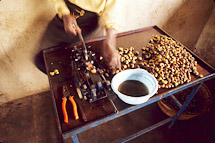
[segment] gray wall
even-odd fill
[[[194,52],[204,60],[208,63],[215,68],[215,6],[214,8],[211,15],[209,19],[204,27],[204,28],[197,42],[194,46],[195,47]]]

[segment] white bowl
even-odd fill
[[[155,77],[147,71],[143,69],[128,69],[121,72],[120,72],[114,76],[111,82],[111,87],[113,90],[118,96],[121,100],[128,104],[135,105],[140,104],[145,102],[157,92],[158,88],[158,83]],[[147,95],[136,97],[126,95],[119,92],[118,89],[119,85],[126,80],[134,80],[139,81],[146,85],[148,89],[149,93]]]

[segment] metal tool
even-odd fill
[[[74,29],[75,29],[78,34],[80,40],[81,40],[84,50],[83,49],[85,60],[88,61],[87,48],[82,35],[81,30],[82,29],[77,29],[75,25],[74,24],[72,25]]]
[[[81,48],[75,48],[75,46],[72,54],[72,58],[71,65],[73,73],[73,79],[78,95],[81,100],[87,100],[90,102],[94,102],[103,98],[107,97],[107,95],[104,88],[107,88],[104,84],[102,79],[98,71],[95,72],[97,73],[91,73],[91,72],[87,67],[86,61],[83,54],[78,54],[83,52],[83,49]],[[96,68],[97,63],[94,56],[96,55],[91,52],[90,50],[88,53],[88,62],[91,62]]]
[[[68,123],[68,114],[66,108],[67,97],[68,99],[69,97],[69,100],[71,103],[73,107],[73,112],[75,119],[76,120],[80,119],[79,118],[78,114],[77,105],[74,99],[74,96],[71,96],[67,86],[65,84],[63,87],[63,91],[62,106],[62,110],[64,118],[64,122],[67,123]]]
[[[74,75],[73,78],[74,83],[76,87],[76,90],[80,99],[83,100],[88,100],[90,103],[107,97],[111,91],[109,86],[103,74],[104,73],[100,73],[96,70],[102,69],[99,66],[95,57],[95,53],[91,51],[87,51],[87,48],[82,35],[81,30],[76,27],[73,25],[75,30],[78,34],[80,40],[81,40],[83,47],[81,48],[74,47],[72,51],[72,60],[71,64]],[[96,72],[91,72],[94,71]]]
[[[85,122],[89,121],[88,120],[84,111],[82,107],[82,105],[81,101],[77,99],[76,102],[79,108],[79,114],[80,112],[79,116],[81,113],[82,120]]]
[[[87,48],[82,35],[81,31],[78,30],[77,32],[80,40],[81,40],[83,47],[84,47],[84,51],[82,52],[84,52],[85,60],[88,61]]]

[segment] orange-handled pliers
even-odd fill
[[[76,120],[80,119],[79,118],[77,109],[77,105],[74,99],[74,96],[71,96],[67,86],[65,84],[63,87],[63,91],[62,106],[62,110],[64,118],[64,122],[67,123],[68,123],[68,116],[67,112],[66,107],[67,98],[69,98],[69,100],[71,103],[73,107],[73,113]]]

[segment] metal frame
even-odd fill
[[[120,142],[126,142],[146,133],[152,130],[169,122],[171,122],[169,126],[169,128],[171,128],[183,112],[184,110],[193,98],[204,81],[211,79],[215,77],[215,70],[203,60],[193,53],[189,49],[185,47],[188,52],[192,53],[193,56],[199,60],[206,70],[208,70],[210,74],[202,78],[197,79],[191,82],[172,89],[167,91],[160,94],[155,95],[146,102],[142,104],[134,106],[130,106],[116,113],[114,113],[105,117],[86,124],[69,131],[65,132],[62,133],[61,128],[59,121],[59,118],[57,118],[58,126],[59,130],[62,134],[63,139],[64,138],[70,138],[70,136],[74,143],[79,143],[78,134],[89,129],[93,127],[95,127],[108,121],[112,120],[129,113],[144,107],[153,103],[163,98],[170,96],[170,97],[176,104],[180,109],[176,116],[172,118],[168,118],[155,124],[144,129],[119,141]],[[182,106],[181,103],[172,95],[174,94],[188,88],[194,86],[196,86],[195,87],[191,92],[184,104]],[[137,33],[143,31],[143,29],[147,30],[148,29],[154,28],[159,32],[162,34],[168,35],[168,36],[172,37],[163,30],[156,26],[151,27],[151,26],[147,28],[143,28],[126,32],[118,34],[118,37],[125,36],[131,34]],[[91,43],[101,41],[105,39],[105,37],[98,37],[100,38],[91,39],[86,41],[86,43]],[[53,48],[54,47],[51,48],[46,50],[42,53],[45,55],[46,53],[54,51],[57,47]],[[54,104],[56,116],[58,117],[57,111],[56,104]],[[80,43],[75,43],[72,45],[80,45]],[[52,97],[53,96],[52,101],[53,99],[53,103],[55,103],[53,94]],[[47,62],[46,64],[46,69],[47,67]],[[49,80],[51,84],[51,80],[49,79]]]
[[[180,86],[169,91],[158,95],[155,95],[146,102],[142,104],[134,106],[132,106],[123,110],[119,112],[103,118],[87,124],[72,130],[72,131],[67,132],[63,133],[63,138],[67,138],[71,137],[74,143],[79,143],[78,134],[89,129],[93,127],[95,127],[108,121],[112,120],[129,113],[134,111],[151,104],[163,98],[165,98],[174,94],[178,92],[193,86],[195,86],[188,97],[185,102],[180,108],[180,109],[175,117],[171,118],[168,118],[155,124],[144,129],[119,141],[117,142],[121,143],[126,142],[135,138],[161,126],[169,122],[171,122],[169,126],[170,129],[181,115],[187,106],[191,101],[197,92],[204,81],[211,79],[215,77],[215,73],[214,73],[199,79],[190,83]],[[178,101],[173,98],[173,101],[178,104]],[[180,107],[180,102],[179,105]]]

